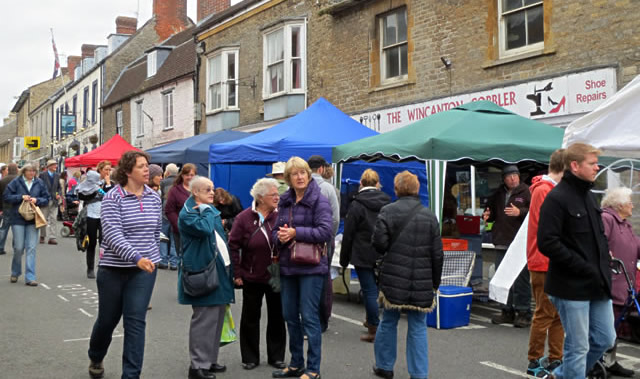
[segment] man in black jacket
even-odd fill
[[[502,171],[503,185],[498,188],[490,198],[488,203],[488,207],[483,216],[486,222],[494,222],[491,230],[493,243],[496,250],[496,270],[500,264],[508,248],[522,224],[528,212],[531,196],[528,186],[520,182],[520,174],[516,165],[506,165]],[[526,265],[519,274],[509,292],[507,304],[503,306],[501,315],[492,318],[492,324],[512,323],[516,327],[529,327],[531,320],[531,289],[529,272]]]
[[[609,266],[610,256],[599,207],[591,190],[598,170],[598,156],[601,151],[588,144],[576,143],[568,147],[565,154],[565,171],[562,181],[549,193],[541,207],[537,237],[539,250],[550,259],[545,286],[545,291],[558,311],[565,331],[564,356],[563,364],[553,371],[554,378],[583,378],[605,351],[614,345],[616,337],[611,296],[611,275]]]
[[[44,182],[45,186],[49,193],[50,199],[48,205],[41,207],[41,209],[47,221],[47,225],[40,228],[40,243],[44,243],[48,233],[49,239],[48,244],[57,245],[56,237],[57,233],[57,218],[60,195],[62,193],[60,185],[60,177],[57,171],[58,164],[55,160],[52,159],[47,161],[47,169],[40,174],[40,179]]]
[[[10,216],[12,204],[7,202],[3,202],[2,197],[6,188],[11,181],[17,177],[18,169],[17,164],[13,163],[10,163],[7,168],[8,168],[8,174],[4,175],[0,181],[0,209],[2,209],[2,223],[0,227],[0,255],[6,254],[5,249],[5,244],[9,229],[10,225]]]

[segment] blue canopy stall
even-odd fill
[[[151,163],[162,164],[174,163],[179,164],[191,163],[195,164],[200,175],[208,175],[209,164],[208,162],[209,150],[210,144],[228,142],[244,138],[252,134],[235,131],[220,131],[211,133],[197,135],[150,149],[145,151],[151,155]]]

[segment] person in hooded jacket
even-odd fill
[[[374,347],[375,358],[374,375],[388,379],[394,378],[393,368],[397,357],[397,327],[401,312],[406,311],[408,321],[407,344],[406,352],[408,371],[412,379],[424,379],[428,377],[428,351],[426,321],[426,313],[431,312],[435,306],[434,293],[440,285],[443,263],[443,253],[438,220],[430,210],[422,205],[418,196],[420,185],[417,176],[407,171],[403,171],[394,177],[394,189],[398,200],[383,207],[376,220],[371,243],[378,253],[383,256],[379,275],[380,302],[384,310],[382,319],[377,330]]]
[[[354,266],[363,292],[366,314],[366,320],[364,324],[369,332],[361,336],[361,341],[373,342],[379,322],[379,310],[377,302],[378,292],[374,270],[376,263],[377,255],[371,244],[371,239],[376,218],[381,208],[391,202],[390,196],[380,190],[380,182],[378,173],[371,169],[366,169],[361,176],[359,192],[351,202],[345,221],[340,256],[340,265],[345,269],[351,262]]]

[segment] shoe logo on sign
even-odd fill
[[[40,137],[25,137],[24,140],[24,147],[30,150],[38,150],[40,147]]]

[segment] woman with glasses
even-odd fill
[[[234,284],[243,289],[243,302],[240,329],[240,344],[243,368],[247,370],[255,369],[260,363],[260,322],[263,297],[266,297],[268,322],[266,334],[268,363],[275,368],[282,369],[286,367],[284,360],[286,341],[286,332],[282,310],[280,293],[274,292],[269,284],[270,275],[267,269],[274,256],[275,243],[273,233],[278,212],[277,208],[279,199],[278,188],[279,184],[275,179],[265,178],[258,180],[253,186],[250,193],[254,200],[251,206],[237,215],[230,233],[229,245],[234,266]]]

